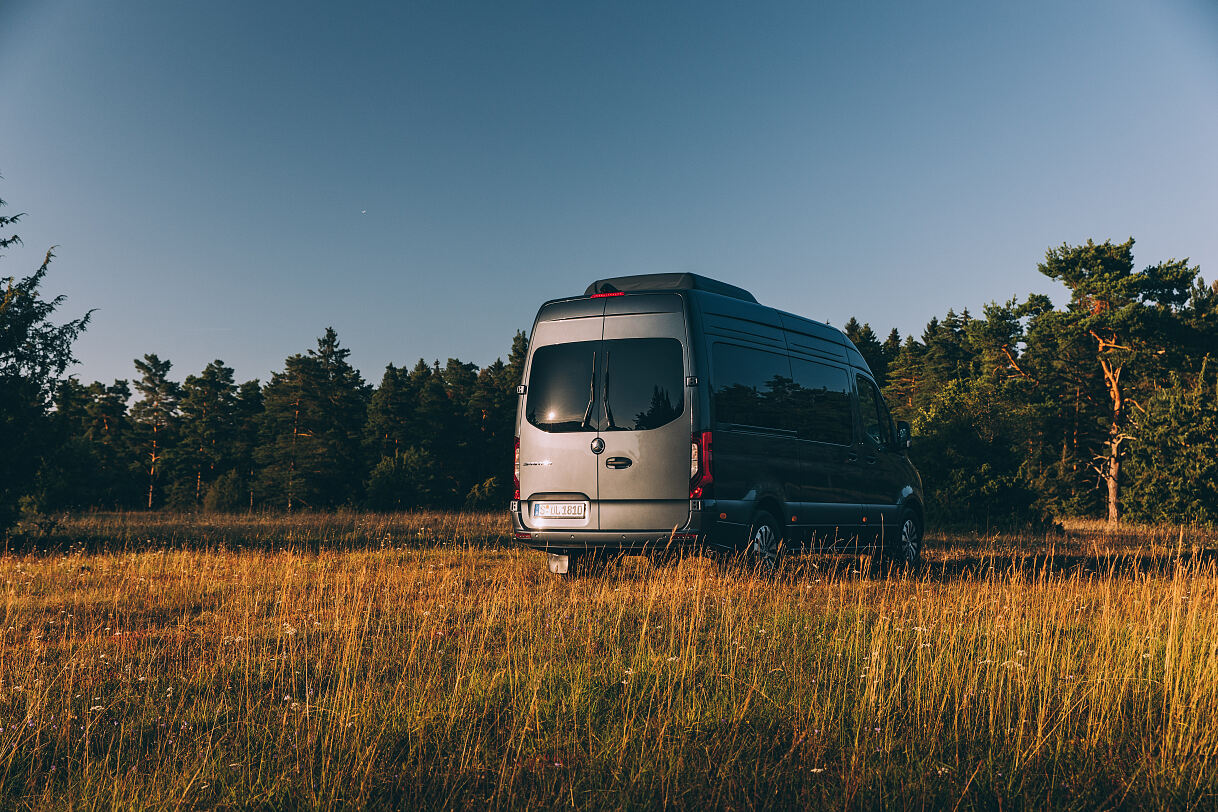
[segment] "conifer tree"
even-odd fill
[[[200,506],[209,488],[217,478],[235,465],[236,415],[236,388],[233,369],[217,359],[208,364],[199,376],[189,375],[183,383],[180,403],[181,417],[181,447],[179,465],[186,475],[183,479],[179,502]]]
[[[1121,476],[1130,398],[1148,387],[1163,370],[1162,360],[1171,345],[1187,341],[1187,322],[1182,316],[1199,269],[1186,261],[1171,260],[1134,271],[1132,238],[1121,244],[1088,242],[1078,246],[1064,245],[1048,251],[1038,269],[1047,277],[1064,283],[1072,295],[1066,310],[1047,312],[1042,318],[1045,327],[1061,336],[1061,342],[1088,358],[1087,368],[1099,372],[1104,385],[1106,434],[1095,465],[1106,491],[1105,512],[1109,523],[1119,521]]]
[[[315,349],[286,358],[284,372],[275,373],[264,391],[263,444],[258,453],[263,465],[262,482],[273,503],[292,510],[298,507],[321,508],[353,503],[358,497],[366,475],[362,439],[366,417],[368,389],[358,372],[346,361],[350,351],[340,346],[334,329],[328,327]]]
[[[147,495],[146,508],[153,509],[157,485],[161,477],[166,449],[170,447],[173,441],[172,432],[175,427],[180,386],[167,377],[173,364],[167,359],[163,361],[155,354],[146,354],[143,359],[135,359],[134,364],[141,377],[135,381],[135,388],[143,397],[132,408],[132,417],[141,430],[147,475]]]
[[[847,322],[843,330],[848,338],[853,342],[863,357],[880,387],[886,386],[889,363],[884,346],[879,340],[869,324],[860,324],[856,318],[851,317]]]
[[[373,459],[389,457],[416,443],[416,437],[412,431],[418,402],[417,395],[411,376],[406,370],[389,363],[386,368],[380,384],[370,397],[365,435],[365,440]]]
[[[33,489],[41,458],[47,451],[51,435],[48,429],[48,412],[57,382],[69,365],[74,362],[72,344],[88,325],[90,313],[57,326],[49,320],[64,301],[63,295],[46,301],[40,297],[39,290],[54,254],[48,249],[40,266],[32,275],[22,278],[0,276],[0,532],[7,531],[16,518],[18,500]],[[22,214],[0,215],[0,251],[22,243],[16,233],[3,233],[21,220]],[[0,199],[0,210],[6,203]]]

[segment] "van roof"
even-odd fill
[[[651,274],[624,276],[597,280],[587,287],[584,295],[624,292],[683,290],[700,290],[750,302],[757,303],[756,298],[749,292],[739,287],[693,273],[659,273]]]

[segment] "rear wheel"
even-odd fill
[[[747,564],[764,574],[774,573],[778,567],[782,541],[782,528],[770,513],[758,510],[750,526],[748,544],[745,554]]]
[[[921,519],[912,508],[906,507],[901,513],[897,532],[893,536],[892,540],[886,539],[884,554],[886,558],[896,564],[913,566],[921,563],[921,555],[923,535],[923,527]]]

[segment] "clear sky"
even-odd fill
[[[19,232],[26,244],[0,261],[0,274],[26,275],[49,245],[59,245],[46,292],[68,294],[64,318],[95,307],[94,323],[77,345],[82,380],[132,376],[132,359],[150,351],[172,360],[179,379],[219,357],[243,378],[263,378],[333,325],[367,378],[378,382],[384,364],[455,356],[484,365],[506,354],[514,330],[528,327],[541,300],[580,293],[594,277],[690,270],[746,287],[765,303],[840,325],[849,317],[918,334],[929,317],[1037,291],[1060,295],[1035,269],[1049,246],[1134,236],[1139,265],[1189,256],[1209,280],[1218,277],[1218,4],[1214,0],[957,2],[430,2],[370,3],[0,0],[0,196],[28,216]]]

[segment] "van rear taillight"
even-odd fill
[[[599,298],[621,296],[625,293],[621,291],[615,291],[613,292],[593,293],[590,298]]]
[[[513,472],[514,488],[514,499],[520,499],[520,440],[517,436],[514,440],[514,468]]]
[[[690,499],[700,499],[709,497],[713,479],[711,463],[712,459],[712,435],[710,430],[692,434],[691,441],[691,460]]]

